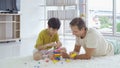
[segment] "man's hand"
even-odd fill
[[[69,58],[69,55],[67,53],[63,52],[61,54],[63,58]]]
[[[95,49],[96,48],[87,48],[85,49],[86,53],[84,54],[77,55],[74,59],[91,59],[93,53]]]
[[[73,51],[69,53],[70,55],[76,53],[78,55],[80,53]]]
[[[71,59],[74,59],[78,54],[79,53],[72,51],[74,52],[70,52],[70,54],[69,54]]]

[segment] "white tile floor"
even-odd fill
[[[31,37],[33,38],[29,38],[21,39],[21,42],[17,42],[19,41],[15,42],[4,43],[0,43],[0,59],[8,58],[12,57],[21,56],[25,56],[32,55],[34,47],[36,40],[37,37]],[[63,47],[67,47],[68,52],[73,50],[74,42],[76,41],[72,40],[61,40],[63,45]]]
[[[0,59],[11,57],[19,56],[23,56],[30,55],[32,53],[34,41],[34,38],[30,38],[26,39],[21,39],[21,42],[17,41],[18,42],[12,42],[4,43],[0,43]]]

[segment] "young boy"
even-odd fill
[[[52,51],[49,51],[49,49],[51,49],[53,47],[57,48],[61,47],[62,44],[61,43],[59,39],[58,33],[57,33],[59,29],[61,24],[58,18],[50,18],[48,21],[48,28],[41,31],[36,42],[35,49],[33,55],[34,60],[39,60],[43,58],[45,56],[42,56],[46,54],[50,56],[51,54],[52,56]]]

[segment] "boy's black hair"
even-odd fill
[[[84,26],[85,30],[87,29],[86,24],[82,18],[74,18],[70,23],[71,26],[77,26],[80,31]]]
[[[61,24],[59,19],[57,18],[53,18],[55,17],[51,18],[48,20],[48,26],[51,28],[59,30],[57,29],[59,29]]]

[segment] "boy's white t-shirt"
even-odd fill
[[[87,31],[85,38],[81,39],[80,37],[76,37],[76,45],[80,45],[84,47],[82,48],[95,48],[95,51],[93,52],[93,56],[101,56],[110,55],[114,55],[114,49],[112,44],[106,41],[102,34],[95,29],[93,28],[89,28]]]

